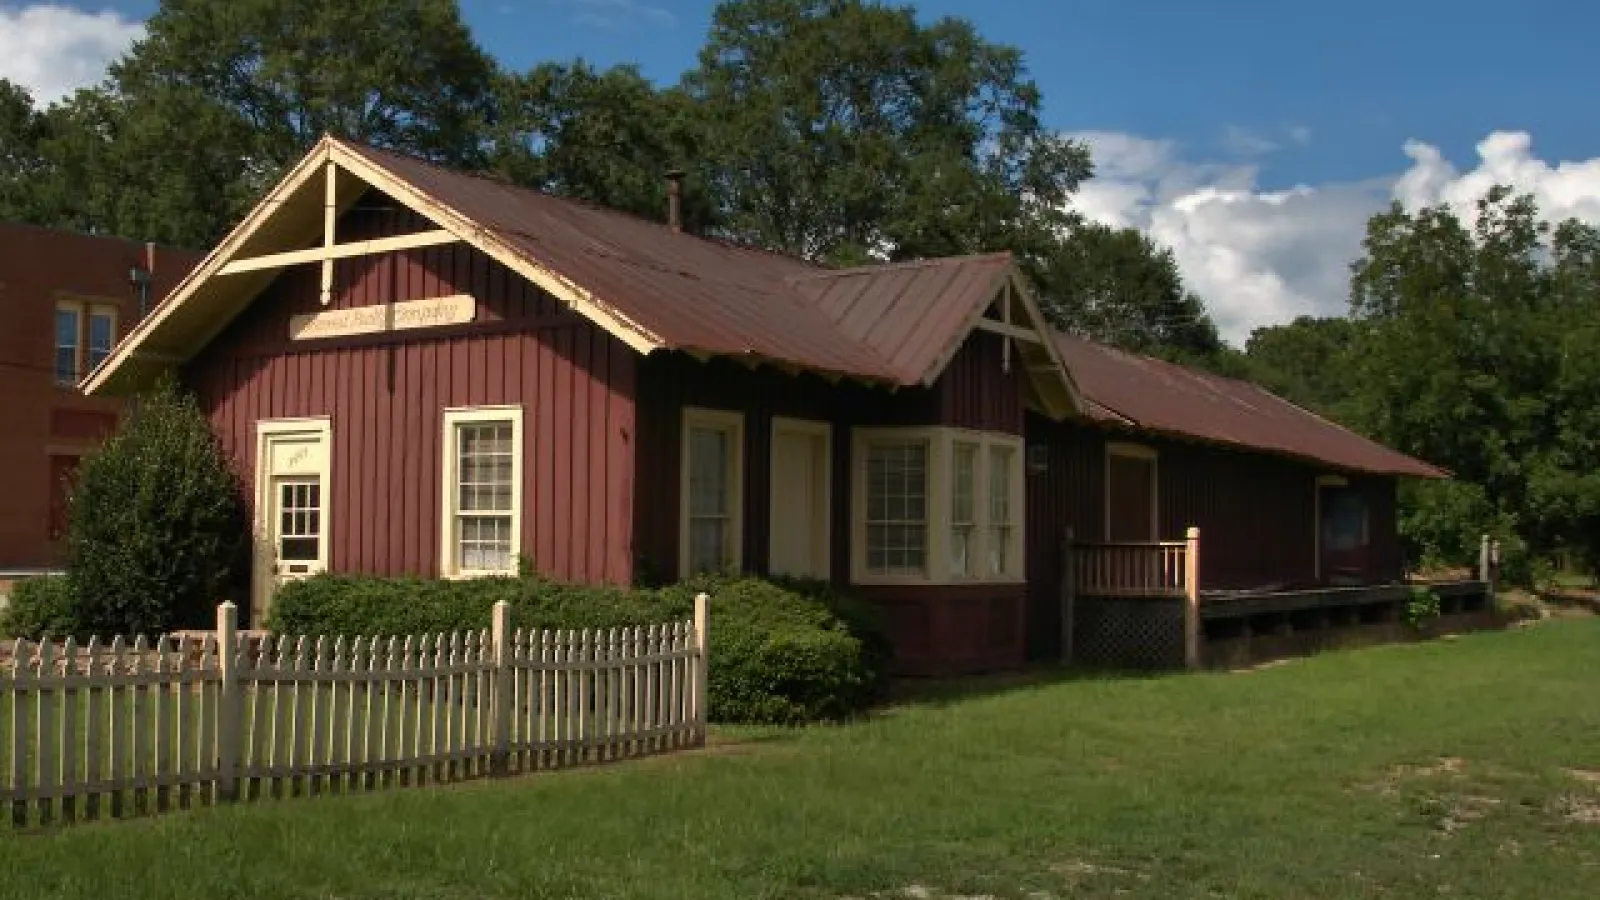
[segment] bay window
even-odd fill
[[[441,574],[447,577],[468,577],[516,573],[520,544],[522,445],[522,410],[519,406],[446,409],[444,416],[444,466]]]
[[[742,546],[743,416],[739,413],[686,407],[683,415],[682,466],[680,493],[680,575],[739,569]]]
[[[1022,503],[1021,440],[1017,436],[949,428],[857,429],[853,433],[852,580],[858,583],[945,583],[1022,580]]]

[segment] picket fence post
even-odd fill
[[[237,606],[230,601],[225,601],[217,607],[216,632],[219,681],[217,731],[217,771],[216,794],[219,802],[234,802],[238,796],[238,771],[241,721],[241,696],[237,666],[238,651],[237,622]]]
[[[1200,528],[1191,526],[1186,531],[1185,566],[1184,623],[1185,644],[1184,651],[1186,668],[1193,670],[1201,667],[1201,623],[1199,611],[1200,591]]]
[[[705,592],[696,595],[694,608],[695,674],[693,686],[693,700],[695,741],[699,746],[705,743],[707,736],[708,710],[707,706],[709,667],[709,647],[708,636],[709,614],[709,597]]]
[[[504,599],[494,603],[491,633],[494,666],[492,692],[493,704],[492,720],[493,728],[490,755],[490,771],[492,776],[504,776],[509,773],[510,735],[514,673],[512,669],[513,649],[511,645],[513,635],[510,625],[510,606]]]

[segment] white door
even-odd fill
[[[308,423],[288,421],[260,422],[258,469],[255,622],[264,622],[274,591],[286,581],[303,579],[326,569],[328,558],[327,536],[328,450],[329,436],[326,420]]]
[[[829,576],[829,427],[827,423],[787,419],[774,419],[772,445],[769,567],[772,573],[824,579]]]

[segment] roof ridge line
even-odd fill
[[[1008,260],[1014,259],[1014,255],[1009,251],[994,251],[992,252],[921,258],[923,259],[868,264],[839,269],[824,270],[812,274],[787,276],[786,281],[795,282],[845,276],[868,275],[883,272],[978,260],[1004,258]]]

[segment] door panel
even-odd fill
[[[253,618],[259,622],[267,615],[273,593],[285,582],[307,578],[328,568],[328,464],[329,434],[325,423],[314,422],[302,428],[293,423],[263,422],[260,439],[257,475],[258,493],[257,533],[254,564],[255,600]]]
[[[1155,493],[1155,460],[1139,457],[1111,454],[1108,458],[1108,542],[1147,542],[1156,540],[1154,517]]]
[[[816,578],[828,578],[828,444],[826,426],[810,426],[803,428],[775,424],[772,443],[770,546],[769,568],[773,573]]]

